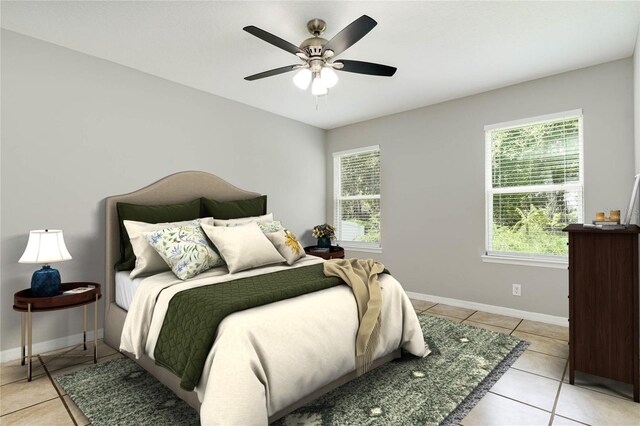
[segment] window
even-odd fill
[[[373,146],[353,150],[334,153],[334,198],[336,237],[339,243],[344,247],[358,249],[379,251],[381,247],[380,229],[380,151],[378,146]]]
[[[568,237],[562,230],[568,223],[580,223],[583,219],[583,165],[582,110],[567,112],[485,127],[486,149],[486,225],[487,243],[485,260],[492,257],[509,257],[518,260],[528,259],[536,261],[566,262]]]

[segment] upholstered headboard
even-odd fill
[[[121,202],[146,205],[173,204],[187,202],[200,197],[212,198],[221,201],[228,201],[250,199],[262,195],[240,189],[213,174],[197,171],[188,171],[170,175],[146,187],[127,194],[113,196],[106,199],[106,242],[105,255],[106,259],[105,282],[106,296],[105,303],[107,312],[109,309],[109,305],[115,301],[115,275],[114,266],[120,257],[120,235],[116,203]]]

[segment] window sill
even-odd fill
[[[482,255],[481,257],[483,262],[527,266],[543,267],[547,268],[566,269],[568,268],[568,260],[562,260],[532,259],[527,258],[508,256]]]
[[[382,253],[382,247],[365,247],[356,245],[352,245],[348,243],[343,242],[339,242],[339,246],[346,250],[353,251],[361,252],[374,253]]]

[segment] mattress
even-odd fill
[[[117,305],[123,309],[129,311],[130,304],[137,289],[139,288],[140,284],[146,277],[140,277],[133,279],[130,278],[130,271],[120,271],[115,274],[115,300]]]

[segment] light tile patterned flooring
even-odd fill
[[[463,426],[482,425],[577,425],[581,424],[600,425],[640,425],[640,404],[632,402],[632,386],[578,373],[575,387],[568,384],[568,328],[423,301],[413,300],[415,311],[449,320],[512,335],[528,341],[530,345],[526,351],[494,386],[462,422]],[[34,378],[30,384],[25,379],[26,369],[17,360],[0,365],[0,425],[88,425],[88,421],[54,380],[55,376],[93,365],[91,358],[54,358],[62,350],[39,356],[34,363]],[[116,351],[100,343],[99,363],[123,356]],[[84,353],[77,348],[72,354]],[[40,359],[45,359],[46,365],[42,367]],[[91,345],[86,353],[92,353]]]
[[[531,343],[524,353],[480,401],[461,423],[465,426],[482,425],[577,425],[581,424],[598,425],[640,425],[640,404],[633,402],[633,389],[630,385],[576,372],[576,386],[568,385],[568,328],[478,311],[417,300],[411,300],[416,312],[515,336]]]

